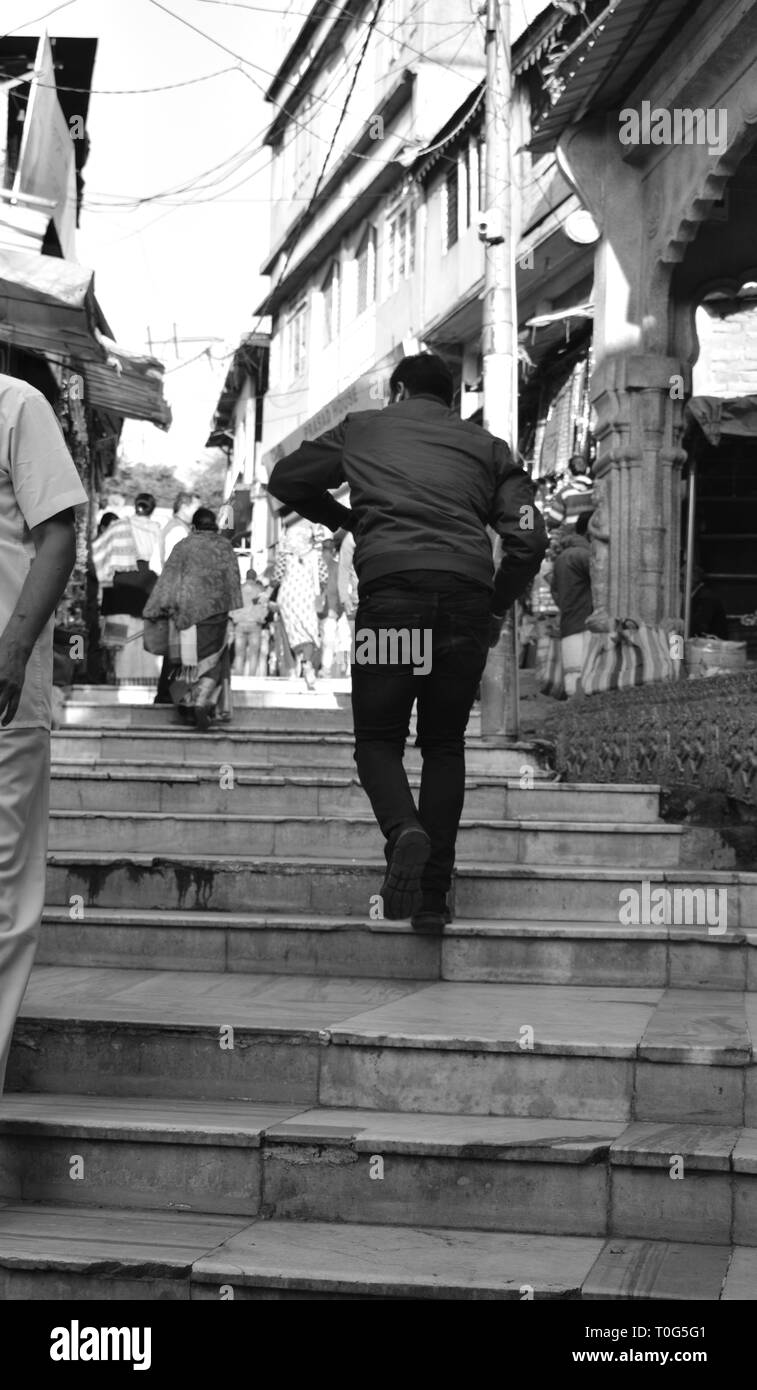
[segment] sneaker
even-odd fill
[[[429,857],[431,848],[430,839],[419,823],[400,830],[387,847],[387,869],[381,891],[384,915],[389,920],[407,919],[412,914],[418,904],[421,891],[421,877]]]
[[[438,892],[423,892],[420,905],[411,918],[411,925],[418,932],[428,934],[440,934],[446,925],[451,924],[452,918],[445,894]]]

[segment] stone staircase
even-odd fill
[[[757,875],[680,869],[680,829],[660,823],[655,787],[571,786],[554,781],[533,747],[485,748],[473,730],[452,925],[438,941],[378,916],[382,845],[355,775],[343,692],[314,706],[293,690],[287,709],[250,700],[229,728],[202,736],[167,723],[166,711],[87,698],[68,705],[66,726],[55,734],[48,900],[38,961],[17,1028],[0,1116],[0,1299],[611,1298],[726,1299],[757,1298],[757,990]],[[726,892],[727,926],[623,925],[618,904],[647,882],[655,889]]]

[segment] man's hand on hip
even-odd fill
[[[502,629],[505,619],[505,615],[498,615],[492,614],[490,617],[489,640],[489,647],[494,648],[498,643],[501,636]]]

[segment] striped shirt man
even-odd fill
[[[569,474],[549,500],[544,509],[544,516],[549,531],[564,526],[574,530],[578,517],[582,512],[592,510],[595,505],[593,480],[581,455],[573,455],[569,462]]]

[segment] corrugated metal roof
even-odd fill
[[[88,404],[128,418],[148,421],[166,430],[172,422],[171,410],[163,395],[163,367],[155,358],[132,355],[114,344],[109,347],[107,360],[103,362],[90,361],[81,365],[85,383],[85,399]]]
[[[93,272],[66,260],[30,252],[0,248],[0,340],[33,351],[77,358],[103,356],[94,338]]]
[[[554,75],[565,84],[551,109],[535,128],[530,145],[533,151],[554,145],[564,129],[581,118],[590,108],[614,106],[633,86],[637,73],[650,65],[670,30],[684,15],[687,21],[699,0],[685,0],[615,0],[597,20],[596,25],[571,47],[557,66]]]
[[[163,365],[153,357],[138,355],[120,347],[97,329],[98,310],[93,291],[93,272],[65,259],[0,247],[0,340],[55,359],[63,358],[75,363],[84,376],[87,403],[126,417],[147,420],[168,429],[172,414],[163,396]]]

